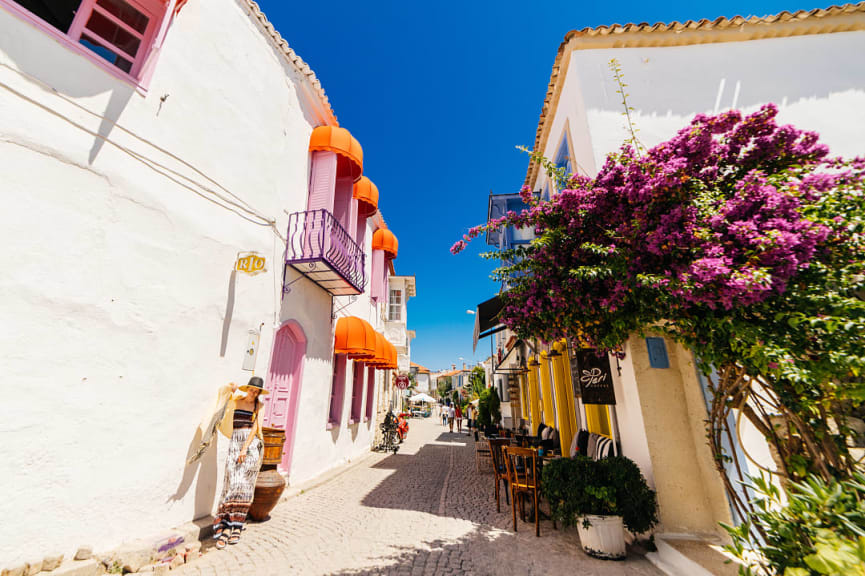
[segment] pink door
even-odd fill
[[[302,330],[296,322],[290,321],[278,330],[274,343],[270,370],[266,386],[270,393],[265,409],[263,420],[264,426],[285,429],[286,437],[280,469],[286,473],[290,472],[291,461],[296,430],[299,395],[302,379],[302,369],[306,346],[306,339]]]

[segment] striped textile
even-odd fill
[[[234,428],[229,447],[223,489],[218,510],[214,522],[214,533],[218,533],[225,529],[241,529],[246,520],[248,511],[253,499],[255,484],[260,467],[263,446],[261,440],[256,438],[252,441],[245,460],[241,465],[237,461],[240,451],[251,431],[250,427]]]

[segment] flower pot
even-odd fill
[[[626,557],[623,521],[621,516],[605,516],[587,515],[577,520],[577,525],[579,536],[583,550],[589,555],[597,558],[618,560]],[[588,521],[589,525],[584,527],[585,521]]]

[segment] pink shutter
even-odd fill
[[[336,153],[324,151],[314,151],[313,155],[308,200],[308,210],[315,210],[324,209],[333,213],[336,177],[337,161]]]
[[[346,230],[352,237],[357,244],[358,208],[358,201],[353,198],[350,201],[350,205],[348,223]]]
[[[330,402],[329,417],[328,428],[340,425],[341,420],[343,403],[346,377],[346,366],[347,360],[345,355],[341,354],[335,354],[333,361],[333,377]]]
[[[352,392],[351,415],[350,424],[358,423],[361,418],[363,394],[364,374],[364,365],[359,361],[353,361],[353,381]]]
[[[367,376],[366,410],[366,417],[368,420],[372,420],[373,407],[373,403],[375,376],[375,368],[369,366]]]
[[[389,295],[389,264],[391,260],[390,258],[386,258],[382,267],[382,297],[386,303]]]
[[[351,178],[338,178],[336,181],[333,209],[333,214],[348,234],[352,234],[353,226],[350,225],[353,184]]]
[[[358,217],[354,239],[360,248],[362,252],[365,252],[365,238],[367,226],[367,218],[362,216]]]
[[[377,301],[382,301],[383,277],[382,271],[385,267],[384,254],[383,250],[373,250],[372,263],[372,278],[371,297]]]

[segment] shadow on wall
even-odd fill
[[[220,434],[218,431],[214,434],[214,438],[204,454],[194,464],[187,464],[190,457],[198,451],[201,443],[202,431],[198,428],[189,445],[187,454],[184,463],[183,475],[174,493],[165,501],[170,502],[180,501],[185,497],[195,480],[195,495],[193,520],[206,516],[212,513],[215,499],[218,474],[217,465],[217,445]]]
[[[624,79],[628,84],[629,104],[642,114],[690,116],[698,112],[739,108],[753,108],[770,101],[783,106],[809,99],[823,99],[832,94],[865,89],[865,60],[858,56],[865,45],[865,32],[848,32],[745,42],[732,42],[675,47],[592,50],[577,51],[573,61],[581,71],[581,86],[587,108],[621,113],[622,108],[616,85],[608,66],[609,58],[616,57],[622,66]]]
[[[81,130],[84,126],[94,139],[87,158],[90,164],[94,163],[111,132],[135,92],[134,87],[99,68],[80,54],[76,53],[21,18],[0,8],[0,24],[4,24],[4,34],[0,35],[0,52],[12,60],[21,72],[36,79],[43,94],[34,98],[19,92],[0,80],[0,86],[8,97],[22,98]],[[98,128],[94,130],[90,126],[94,117],[84,117],[86,122],[81,123],[76,119],[83,117],[77,112],[68,117],[64,111],[80,110],[71,104],[58,107],[55,101],[43,97],[54,97],[54,92],[64,97],[75,99],[93,98],[108,93],[110,98],[103,112],[92,112],[101,119]],[[8,74],[13,74],[12,69],[7,69]]]

